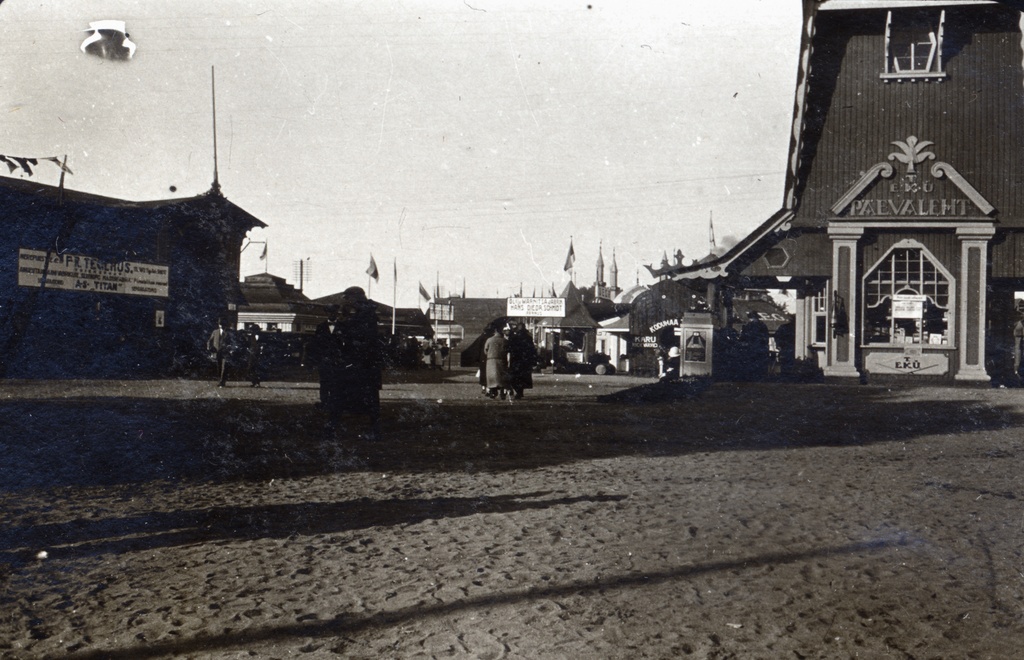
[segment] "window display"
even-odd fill
[[[950,276],[942,270],[923,247],[896,247],[880,260],[864,279],[864,343],[869,344],[907,344],[950,345],[950,324],[949,316],[950,294]]]

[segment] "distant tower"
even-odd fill
[[[599,254],[596,265],[596,269],[595,290],[605,285],[604,278],[604,271],[605,265],[603,259],[602,248],[599,243]]]
[[[610,270],[610,280],[609,284],[612,291],[616,294],[618,293],[618,269],[615,255],[615,251],[613,247],[613,257],[612,264]]]

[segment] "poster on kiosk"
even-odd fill
[[[684,313],[680,327],[681,376],[708,376],[712,375],[713,327],[710,313]]]

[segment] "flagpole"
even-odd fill
[[[215,70],[213,65],[211,65],[211,87],[212,109],[213,148],[214,179],[211,187],[215,190],[219,190],[218,162],[217,145],[216,110],[215,81]]]
[[[396,330],[397,295],[397,258],[394,258],[393,265],[393,294],[392,317],[391,335],[394,337]]]
[[[433,309],[434,315],[434,343],[437,344],[438,340],[438,324],[437,311],[438,309],[436,301],[440,296],[439,279],[439,271],[436,271],[434,299],[434,305]],[[430,309],[428,301],[428,312]]]
[[[64,190],[66,167],[67,157],[66,153],[63,158],[63,162],[61,165],[61,172],[59,182],[59,205],[63,207],[64,199]]]

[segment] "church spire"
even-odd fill
[[[599,242],[599,255],[597,260],[595,286],[604,286],[605,283],[604,278],[604,267],[605,267],[601,245]]]
[[[610,269],[610,277],[609,286],[613,292],[618,292],[618,269],[615,255],[615,251],[613,247],[613,252],[612,263]]]

